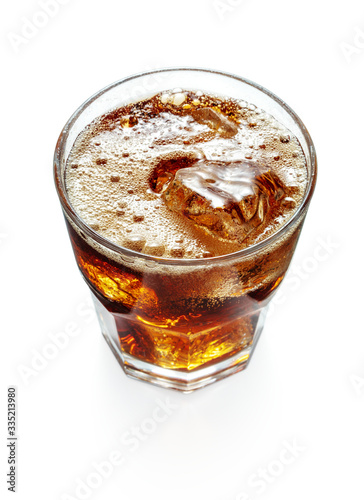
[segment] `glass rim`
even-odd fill
[[[92,239],[102,246],[122,256],[142,259],[165,265],[184,265],[188,266],[210,264],[252,255],[275,242],[287,231],[292,227],[306,209],[310,202],[315,188],[317,176],[317,158],[315,148],[310,134],[302,121],[289,105],[277,96],[262,86],[248,79],[229,73],[205,68],[183,67],[167,67],[134,74],[111,83],[91,96],[79,106],[66,123],[61,132],[56,145],[54,156],[54,180],[59,198],[63,209],[77,227]],[[177,72],[179,71],[202,72],[218,75],[237,80],[252,87],[268,96],[279,104],[293,119],[299,127],[307,144],[311,163],[311,171],[305,193],[299,205],[294,213],[281,227],[266,238],[259,242],[235,252],[219,256],[187,259],[181,258],[169,258],[152,256],[135,251],[114,243],[93,230],[77,213],[70,202],[63,181],[62,183],[61,161],[67,139],[73,125],[85,109],[106,92],[124,83],[144,76],[167,72]]]

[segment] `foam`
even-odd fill
[[[75,210],[86,223],[101,235],[116,244],[149,255],[178,258],[196,258],[229,254],[258,242],[275,232],[291,217],[302,199],[307,183],[307,172],[304,155],[298,141],[291,132],[266,113],[247,103],[178,89],[155,96],[149,100],[121,108],[96,120],[78,136],[69,157],[66,170],[66,183],[69,199]],[[268,219],[242,243],[222,241],[198,228],[186,218],[169,210],[160,193],[154,192],[150,186],[150,179],[154,170],[161,161],[177,159],[182,157],[192,160],[201,159],[226,161],[249,160],[268,166],[279,176],[289,191],[283,203],[281,212]],[[219,111],[220,123],[209,122],[209,116],[214,117],[214,113],[205,113],[202,118],[194,111],[212,106]]]

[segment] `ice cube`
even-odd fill
[[[207,125],[212,129],[217,131],[222,137],[231,137],[235,135],[238,131],[238,127],[236,123],[222,114],[221,112],[218,112],[211,108],[207,107],[196,109],[192,111],[192,117],[199,123]]]
[[[224,240],[242,243],[249,233],[263,223],[268,212],[285,194],[284,188],[278,177],[267,168],[259,166],[252,162],[242,161],[229,162],[200,160],[191,167],[183,168],[177,171],[162,195],[169,209],[185,216],[207,232]]]
[[[174,174],[179,170],[188,167],[192,166],[197,160],[197,154],[192,154],[189,156],[180,156],[176,153],[175,157],[164,159],[162,157],[154,169],[152,174],[149,180],[150,186],[153,192],[159,193],[163,192],[167,186],[171,181],[174,177]]]

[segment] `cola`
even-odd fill
[[[129,263],[127,254],[122,261],[107,257],[91,245],[68,224],[69,232],[79,269],[99,302],[112,315],[120,344],[123,353],[160,367],[188,372],[227,359],[244,350],[247,359],[257,325],[260,313],[266,305],[271,295],[283,278],[289,261],[293,254],[299,233],[298,228],[268,252],[240,263],[238,258],[217,264],[210,263],[206,269],[202,265],[177,266],[171,271],[163,263],[151,268],[146,264]],[[97,305],[102,317],[105,312]]]
[[[78,266],[92,292],[103,332],[126,372],[135,377],[165,386],[188,391],[205,385],[244,368],[260,333],[267,304],[285,275],[299,236],[305,214],[302,205],[309,183],[309,172],[305,154],[297,137],[270,114],[252,103],[202,91],[181,88],[161,91],[145,99],[119,106],[97,117],[81,130],[70,149],[64,171],[64,193],[70,208],[65,211],[67,226]]]

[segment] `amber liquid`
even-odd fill
[[[267,245],[260,252],[240,258],[231,255],[268,237],[291,216],[303,192],[305,165],[297,139],[281,131],[276,121],[234,101],[207,96],[197,96],[191,91],[170,96],[157,95],[148,100],[121,108],[103,116],[79,137],[68,165],[68,193],[81,218],[101,236],[116,244],[120,250],[115,256],[116,262],[107,256],[112,254],[69,225],[69,231],[78,265],[93,293],[113,317],[121,349],[125,354],[156,366],[183,371],[197,370],[241,353],[242,361],[249,356],[260,313],[283,278],[293,253],[300,229],[285,232],[280,241]],[[197,259],[206,257],[204,263],[183,264],[183,259]],[[133,259],[124,248],[139,252],[139,265]],[[166,265],[162,261],[175,258],[177,263]],[[210,257],[230,256],[216,261]],[[151,262],[141,254],[154,256]],[[234,150],[241,156],[234,160]]]
[[[229,296],[222,297],[214,296],[214,291],[207,297],[198,297],[200,288],[204,285],[197,272],[194,286],[187,290],[185,279],[152,272],[136,272],[126,264],[122,265],[107,258],[95,250],[67,223],[77,262],[81,272],[94,294],[108,311],[113,315],[122,351],[138,359],[165,368],[191,371],[225,359],[251,346],[259,314],[284,276],[298,238],[299,229],[273,251],[246,264],[232,264],[227,272],[237,274],[237,285]],[[253,291],[246,293],[247,282],[254,287]],[[256,287],[255,283],[263,283]],[[217,277],[222,273],[217,271]]]

